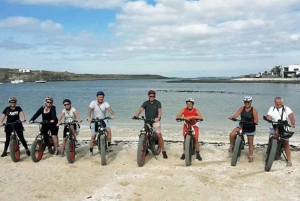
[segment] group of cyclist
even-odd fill
[[[56,108],[53,104],[53,98],[49,96],[45,98],[44,105],[40,107],[28,122],[33,123],[42,114],[42,121],[46,121],[50,124],[43,124],[41,128],[41,134],[47,134],[50,130],[55,149],[55,156],[59,155],[64,156],[64,150],[66,142],[66,133],[70,130],[75,139],[79,131],[80,127],[79,123],[81,122],[80,116],[76,109],[71,104],[71,100],[67,99],[63,100],[64,107],[58,119],[56,113]],[[162,109],[161,102],[156,99],[156,92],[153,90],[148,90],[148,100],[143,103],[136,113],[133,119],[137,118],[145,109],[146,119],[154,119],[153,129],[156,133],[158,141],[158,154],[161,150],[164,159],[168,158],[164,145],[164,142],[161,131],[161,125]],[[253,124],[243,124],[244,133],[247,135],[249,147],[249,162],[253,162],[253,151],[254,147],[253,143],[256,130],[256,125],[258,122],[258,112],[252,105],[252,96],[245,96],[243,99],[244,103],[235,114],[229,117],[230,120],[240,116],[242,121],[249,122]],[[87,157],[93,157],[93,152],[94,142],[97,132],[96,126],[92,121],[93,118],[105,119],[108,110],[112,119],[114,118],[114,113],[108,102],[104,101],[105,93],[99,90],[96,94],[96,100],[93,100],[88,107],[87,118],[90,122],[91,138]],[[180,110],[176,118],[185,120],[182,132],[184,137],[187,132],[187,123],[189,123],[194,133],[196,155],[196,159],[201,160],[199,145],[199,139],[200,129],[197,120],[203,119],[201,112],[194,107],[195,101],[191,97],[186,100],[186,107]],[[28,156],[31,155],[23,135],[24,128],[22,124],[25,120],[25,116],[23,110],[17,105],[17,99],[11,96],[8,101],[10,105],[4,109],[0,122],[1,127],[5,119],[7,123],[19,121],[15,125],[15,129],[18,136],[25,149]],[[290,120],[291,127],[295,127],[295,119],[292,110],[288,107],[283,105],[283,99],[279,97],[275,97],[275,106],[270,107],[266,117],[272,121],[285,120]],[[61,150],[59,152],[58,137],[59,126],[63,117],[65,122],[73,122],[70,127],[64,126],[63,137]],[[9,144],[12,129],[8,123],[5,127],[6,139],[4,149],[1,157],[7,156],[7,151]],[[291,156],[291,152],[288,139],[283,142],[287,159],[287,166],[292,166]],[[107,134],[108,150],[110,150],[112,137],[110,125],[108,121],[104,120],[106,127]],[[230,145],[228,151],[232,153],[234,139],[235,135],[239,128],[237,126],[229,135]],[[182,153],[181,160],[185,160],[185,152]]]

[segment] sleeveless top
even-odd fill
[[[76,120],[76,117],[74,113],[76,110],[74,107],[71,107],[70,110],[63,109],[62,111],[65,115],[64,122],[73,122],[71,121]]]
[[[184,108],[184,114],[183,112],[184,116],[184,117],[195,116],[196,116],[196,110],[197,112],[196,108],[194,108],[190,111],[186,108]],[[197,121],[193,119],[194,120],[189,121],[191,122],[191,125],[196,125],[198,122]]]
[[[245,107],[244,107],[241,113],[241,120],[246,121],[253,122],[254,118],[253,112],[253,108],[252,106],[249,112],[246,111]],[[253,124],[246,123],[244,124],[243,125],[244,132],[249,132],[247,133],[254,132],[256,131],[256,126],[257,125]]]

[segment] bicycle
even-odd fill
[[[54,144],[51,135],[51,131],[49,130],[47,134],[48,135],[41,133],[41,126],[44,124],[48,124],[49,126],[50,122],[48,121],[44,121],[40,122],[31,122],[34,123],[39,124],[39,132],[34,141],[31,147],[31,158],[34,163],[38,162],[42,159],[44,152],[47,146],[50,154],[54,154],[55,150],[54,148]],[[48,141],[44,139],[46,138],[44,137],[48,137]],[[47,142],[49,143],[46,143]]]
[[[232,154],[231,161],[231,166],[236,166],[238,158],[241,154],[241,150],[243,150],[246,143],[245,142],[244,135],[245,133],[243,128],[243,124],[247,123],[248,124],[252,124],[259,125],[252,122],[246,121],[245,121],[233,118],[232,121],[238,121],[239,123],[239,129],[236,133],[234,141]]]
[[[15,124],[20,123],[22,122],[19,120],[11,123],[4,123],[3,126],[7,126],[8,125],[12,126],[12,130],[13,129],[11,133],[9,146],[10,154],[11,158],[13,162],[18,162],[20,159],[20,141],[18,136],[15,130]]]
[[[190,166],[191,164],[192,159],[192,155],[195,155],[195,140],[194,136],[195,134],[190,123],[190,121],[186,121],[185,119],[180,118],[175,120],[178,122],[185,121],[187,125],[187,130],[184,137],[185,139],[185,151],[184,149],[185,157],[185,162],[186,166]],[[204,120],[202,119],[195,119],[197,122],[202,121]]]
[[[101,166],[106,165],[107,161],[106,160],[106,152],[108,147],[107,144],[107,132],[105,128],[106,126],[104,120],[108,120],[112,118],[110,117],[106,117],[102,119],[97,118],[95,119],[93,118],[91,122],[91,123],[95,123],[95,128],[99,129],[97,131],[97,133],[96,140],[94,144],[96,144],[98,147],[99,152],[101,156]]]
[[[134,120],[142,120],[144,121],[144,125],[142,129],[140,130],[138,146],[137,153],[137,163],[139,167],[142,167],[144,164],[147,153],[149,148],[154,156],[158,155],[156,144],[158,144],[155,142],[158,142],[157,137],[152,125],[152,124],[156,122],[152,119],[145,119],[142,115],[142,118],[136,117],[131,118]]]
[[[70,122],[60,123],[60,125],[65,125],[67,126],[66,139],[67,139],[66,144],[65,151],[66,149],[66,157],[69,163],[74,163],[75,161],[75,157],[76,151],[75,153],[76,145],[76,141],[73,135],[74,134],[70,134],[70,129],[71,125],[79,122],[76,120],[74,120]],[[79,129],[78,127],[77,129]]]
[[[271,169],[274,160],[278,160],[282,154],[287,162],[288,162],[287,158],[283,151],[284,146],[282,142],[282,141],[290,138],[293,136],[294,132],[288,131],[283,128],[290,127],[291,127],[286,120],[284,121],[278,120],[277,122],[270,120],[265,116],[263,116],[263,119],[269,123],[271,123],[273,128],[274,128],[274,134],[272,131],[269,138],[266,155],[267,153],[267,155],[265,163],[265,171],[269,172]]]

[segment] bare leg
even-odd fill
[[[284,140],[282,141],[284,145],[285,151],[287,158],[288,161],[291,162],[291,152],[289,144],[289,141]]]
[[[161,133],[156,133],[159,145],[157,150],[159,153],[160,150],[165,151],[164,143]]]
[[[94,136],[91,136],[90,147],[91,148],[95,147],[94,146],[94,141],[96,137],[96,135],[92,135]]]
[[[75,129],[73,125],[71,125],[70,128],[71,134],[73,135],[74,139],[75,141],[76,139],[76,133]]]
[[[248,140],[249,148],[249,156],[253,156],[254,144],[253,145],[254,140],[254,136],[247,136]]]
[[[62,145],[61,149],[62,155],[64,152],[67,139],[64,137],[62,141]]]
[[[200,150],[200,146],[199,143],[198,138],[195,137],[194,140],[195,138],[194,144],[196,151],[199,151]]]
[[[58,142],[58,136],[54,135],[51,136],[54,144],[55,150],[56,151],[58,151],[58,145],[59,147]]]
[[[237,128],[233,129],[229,136],[230,144],[231,147],[233,147],[234,138],[236,134],[237,131],[238,133],[239,129],[240,128]]]
[[[110,142],[111,142],[112,137],[111,130],[110,128],[106,128],[107,134],[107,141]]]

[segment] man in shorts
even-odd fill
[[[92,101],[89,106],[87,115],[88,117],[88,121],[92,122],[92,118],[96,118],[103,119],[106,117],[106,111],[109,111],[110,114],[112,119],[114,118],[114,113],[109,104],[107,103],[109,102],[104,101],[104,97],[105,95],[103,91],[98,91],[96,95],[97,96],[97,100]],[[86,156],[88,157],[92,157],[93,155],[94,140],[95,140],[97,132],[96,133],[95,123],[91,123],[90,126],[91,130],[91,134],[90,149],[87,154]],[[104,120],[106,126],[105,128],[107,132],[107,136],[108,148],[109,149],[111,145],[111,138],[112,138],[110,126],[107,120]]]
[[[156,133],[158,141],[158,148],[157,152],[159,153],[161,149],[162,150],[163,158],[165,159],[169,158],[168,157],[165,150],[164,143],[161,132],[161,124],[160,122],[162,114],[161,102],[155,99],[156,93],[154,90],[149,90],[148,92],[149,100],[145,101],[137,112],[134,118],[139,116],[144,109],[145,111],[146,120],[147,119],[154,119],[155,121],[155,123],[153,123],[153,128]]]

